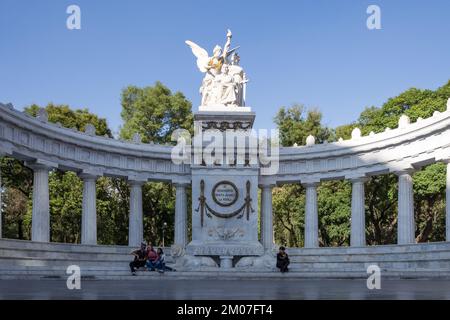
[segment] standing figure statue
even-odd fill
[[[245,96],[246,84],[248,81],[242,67],[240,66],[239,65],[240,58],[237,52],[233,52],[231,59],[230,72],[230,73],[233,77],[236,84],[235,88],[237,101],[239,102],[238,106],[245,106]]]
[[[244,105],[245,93],[245,83],[248,82],[242,69],[239,65],[239,57],[235,51],[239,48],[230,49],[232,34],[230,30],[227,31],[227,39],[223,49],[217,45],[213,48],[213,54],[210,58],[207,51],[188,39],[186,42],[190,47],[197,60],[197,65],[200,71],[205,74],[200,89],[200,94],[202,95],[201,106],[228,106],[235,107]],[[231,60],[228,58],[232,55]]]
[[[224,64],[221,69],[221,74],[216,76],[220,85],[220,95],[218,98],[219,104],[224,105],[229,105],[234,107],[237,106],[237,100],[236,85],[234,77],[230,73],[228,64]]]

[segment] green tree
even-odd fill
[[[166,143],[170,142],[172,132],[177,129],[186,129],[193,133],[193,115],[191,110],[192,106],[180,91],[174,94],[160,82],[156,82],[154,86],[141,88],[134,86],[129,86],[122,91],[122,112],[123,126],[120,131],[120,136],[125,139],[131,139],[135,133],[140,133],[143,142]],[[155,245],[162,245],[162,232],[164,223],[168,224],[165,230],[165,244],[173,243],[175,200],[175,189],[168,183],[154,182],[145,184],[143,188],[144,223],[144,238]]]
[[[295,105],[291,108],[281,107],[274,120],[280,131],[281,143],[285,146],[291,146],[295,143],[304,144],[307,136],[312,133],[318,142],[326,140],[331,141],[340,137],[350,139],[353,128],[359,127],[365,136],[372,131],[376,133],[384,131],[387,127],[396,129],[401,114],[409,115],[411,121],[432,116],[435,111],[445,111],[446,102],[450,95],[450,81],[435,91],[412,88],[388,100],[380,107],[368,107],[361,114],[358,120],[353,123],[338,127],[333,131],[320,125],[321,115],[316,109],[310,116],[305,117],[303,105]],[[437,163],[428,166],[415,173],[413,178],[416,224],[416,240],[420,242],[429,241],[443,241],[445,233],[445,164]],[[366,193],[366,234],[368,244],[388,244],[397,242],[397,211],[398,177],[393,174],[372,176],[365,185]],[[322,246],[349,244],[351,201],[351,183],[342,181],[322,182],[318,189],[319,241]],[[302,185],[290,185],[274,190],[274,219],[275,237],[277,242],[300,246],[303,245],[304,211],[304,191]]]
[[[44,107],[48,115],[48,121],[54,123],[59,123],[66,128],[74,128],[80,131],[84,132],[87,124],[92,124],[96,129],[96,135],[112,137],[111,131],[108,127],[106,119],[100,118],[96,115],[89,112],[88,109],[80,109],[72,110],[68,105],[55,105],[51,103]],[[25,108],[25,112],[30,115],[36,117],[40,108],[38,105],[33,104],[29,107]]]
[[[313,135],[316,139],[316,143],[321,143],[327,140],[333,139],[333,135],[332,130],[321,125],[322,114],[316,109],[306,111],[303,105],[295,104],[289,108],[281,107],[274,119],[274,121],[278,128],[280,133],[280,143],[284,146],[292,146],[296,143],[299,145],[305,145],[308,135]]]
[[[318,188],[319,234],[319,241],[322,246],[328,246],[348,244],[349,240],[349,222],[351,194],[351,188],[348,182],[341,181],[323,182]],[[274,189],[273,198],[274,226],[276,242],[290,246],[303,246],[304,240],[305,188],[299,184],[293,184]],[[281,107],[274,120],[280,131],[280,138],[282,146],[291,146],[295,143],[304,144],[308,135],[315,135],[317,143],[335,140],[334,132],[321,124],[322,114],[317,110],[312,110],[305,112],[304,106],[296,104],[289,108]]]
[[[50,214],[51,224],[51,241],[62,242],[80,242],[82,188],[82,183],[74,172],[62,172],[54,169],[49,175]],[[5,217],[5,238],[30,239],[32,200],[33,172],[20,161],[12,158],[5,157],[0,162],[1,166],[3,182],[7,190],[7,197]],[[106,120],[88,112],[87,109],[72,110],[66,105],[59,105],[49,104],[45,108],[48,114],[49,122],[58,123],[65,127],[84,131],[86,124],[93,124],[98,135],[112,136]],[[23,110],[29,115],[36,116],[40,107],[35,104]],[[99,242],[102,243],[102,236],[108,234],[99,227]],[[18,204],[26,201],[24,206]],[[14,225],[16,229],[10,227]]]
[[[119,135],[125,139],[131,139],[134,133],[140,133],[143,142],[166,143],[170,142],[172,132],[176,129],[186,129],[192,132],[193,128],[193,117],[191,109],[192,105],[179,91],[174,94],[165,86],[157,81],[153,87],[149,87],[139,88],[135,86],[129,86],[122,91],[122,110],[121,115],[124,123]]]
[[[363,134],[367,134],[371,132],[383,132],[386,127],[397,128],[400,115],[405,114],[410,117],[411,121],[416,121],[419,117],[424,118],[432,116],[435,111],[444,111],[446,107],[446,102],[450,95],[450,81],[443,86],[434,91],[430,90],[422,90],[414,88],[409,89],[397,96],[390,99],[379,108],[375,107],[366,108],[361,114],[357,122]],[[445,191],[445,165],[438,163],[426,167],[414,174],[414,192],[416,223],[416,231],[417,241],[440,241],[444,240],[443,224]],[[371,178],[366,185],[366,192],[368,243],[375,244],[395,243],[397,226],[397,177],[393,175],[385,175]]]

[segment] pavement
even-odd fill
[[[0,300],[7,300],[48,300],[52,299],[67,300],[73,299],[78,300],[114,299],[127,300],[234,300],[297,300],[336,299],[340,300],[393,299],[443,299],[450,300],[450,280],[431,279],[427,280],[381,280],[381,289],[368,290],[365,279],[345,279],[341,280],[321,279],[314,280],[306,279],[275,279],[253,280],[220,280],[216,279],[178,280],[147,280],[137,281],[115,280],[81,280],[81,289],[68,290],[66,280],[48,280],[0,280]]]

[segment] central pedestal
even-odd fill
[[[188,254],[199,256],[209,256],[213,257],[226,256],[261,256],[264,252],[263,247],[258,240],[258,168],[246,167],[239,168],[229,167],[192,167],[192,241],[186,248]]]
[[[210,257],[220,263],[220,267],[225,269],[232,268],[237,257],[260,256],[264,254],[264,248],[258,240],[258,185],[259,167],[257,163],[249,163],[248,158],[248,142],[240,146],[231,143],[233,149],[225,151],[225,146],[230,145],[228,133],[233,132],[250,132],[255,116],[252,112],[245,110],[231,110],[240,108],[231,108],[227,111],[214,110],[210,107],[212,111],[201,111],[194,114],[194,118],[197,132],[207,135],[207,133],[213,131],[216,139],[222,141],[212,153],[215,160],[211,162],[206,161],[207,155],[202,155],[202,160],[191,166],[192,182],[192,242],[187,245],[186,250],[187,255]],[[230,154],[235,155],[237,160],[239,151],[245,161],[227,161]],[[206,150],[211,150],[210,142],[202,142],[201,147]]]

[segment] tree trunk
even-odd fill
[[[21,219],[17,221],[18,229],[18,239],[23,240],[24,240],[23,229],[23,219],[22,221]]]

